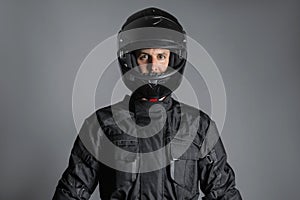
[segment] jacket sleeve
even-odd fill
[[[53,199],[54,200],[88,200],[95,189],[98,183],[99,171],[99,163],[87,150],[78,136],[76,139],[70,155],[68,167],[67,167],[57,185]]]
[[[205,150],[202,152],[207,152],[203,158],[199,160],[199,171],[200,187],[205,196],[201,199],[206,200],[241,200],[242,198],[239,191],[235,187],[235,175],[233,170],[227,162],[227,156],[222,142],[217,131],[214,121],[208,126],[212,126],[208,130],[206,138],[211,138],[205,142],[210,144],[204,144]],[[211,136],[216,134],[218,137]]]

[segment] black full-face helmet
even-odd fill
[[[122,27],[118,34],[118,60],[121,71],[123,75],[122,79],[126,86],[139,97],[148,98],[160,98],[171,94],[180,84],[182,80],[182,76],[186,63],[187,52],[186,47],[186,34],[182,27],[176,18],[167,12],[160,9],[151,7],[142,10],[135,13],[128,18]],[[149,49],[151,48],[169,49],[170,53],[169,62],[167,70],[163,73],[158,74],[154,73],[142,74],[140,71],[138,66],[135,52],[141,49]]]

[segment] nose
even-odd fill
[[[151,71],[156,73],[159,72],[158,67],[158,60],[156,58],[152,58],[149,62],[149,63],[151,67]]]

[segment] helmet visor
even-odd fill
[[[169,29],[165,28],[157,27],[144,27],[142,28],[138,28],[132,29],[125,31],[120,32],[118,35],[118,56],[121,58],[126,54],[134,51],[140,49],[159,48],[164,49],[168,49],[182,58],[186,59],[186,35],[183,33]]]

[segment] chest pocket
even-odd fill
[[[173,182],[175,183],[177,190],[178,199],[184,199],[189,196],[194,195],[199,192],[198,185],[198,161],[200,157],[199,151],[200,147],[196,144],[192,143],[186,151],[180,156],[183,148],[183,144],[177,143],[170,143],[170,154],[171,158],[170,171],[170,176]]]
[[[134,165],[136,163],[137,159],[138,146],[138,142],[135,140],[116,140],[112,142],[114,143],[114,144],[117,148],[114,150],[113,155],[113,160],[114,160],[116,164],[124,165],[124,167],[129,166],[133,169],[131,170],[127,170],[127,168],[122,171],[125,171],[136,172]]]
[[[108,166],[105,163],[101,164],[101,171],[100,175],[99,180],[100,187],[103,192],[103,199],[112,199],[111,195],[113,194],[115,198],[113,199],[123,199],[124,197],[122,192],[127,191],[133,186],[137,179],[137,173],[133,173],[138,170],[137,157],[138,144],[136,140],[132,140],[124,137],[122,138],[109,138],[111,141],[106,143],[112,143],[114,147],[112,148],[103,147],[102,151],[106,156],[106,160],[110,161]]]
[[[114,150],[114,152],[110,155],[112,155],[112,159],[115,166],[115,169],[109,168],[111,169],[110,176],[111,181],[114,183],[113,186],[115,188],[119,188],[130,185],[136,180],[137,176],[137,173],[136,175],[138,165],[137,162],[137,156],[138,144],[136,140],[127,140],[121,139],[112,141],[115,146],[120,150]],[[120,170],[114,170],[116,169],[122,169]]]

